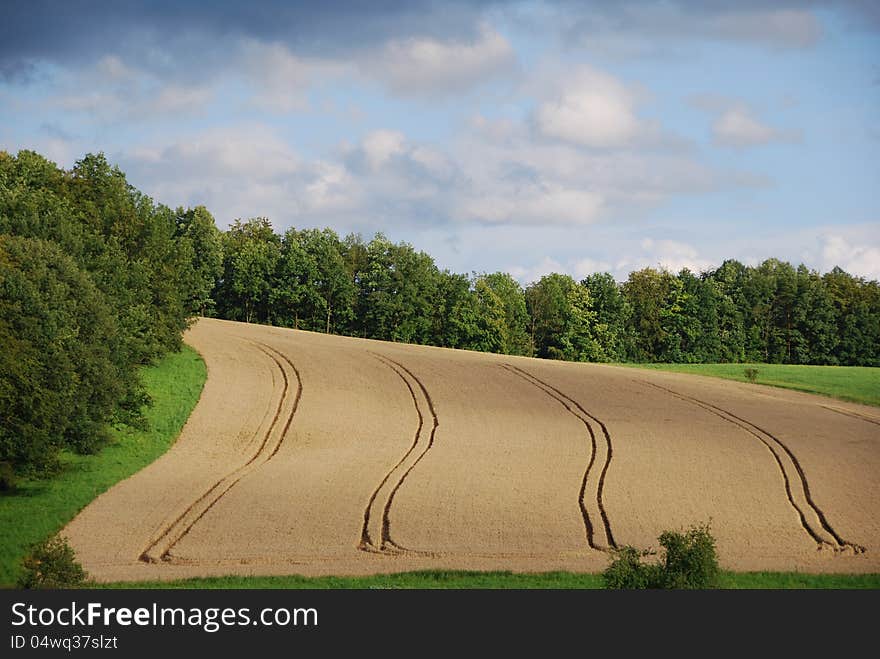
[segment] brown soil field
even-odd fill
[[[575,364],[390,343],[202,319],[185,336],[206,361],[209,375],[201,398],[175,445],[162,458],[97,498],[64,529],[85,569],[97,580],[165,579],[226,574],[354,575],[428,569],[597,572],[608,566],[610,548],[626,545],[653,547],[660,532],[710,521],[722,566],[728,569],[860,573],[880,570],[880,412],[873,408],[790,391],[703,377],[591,364]]]

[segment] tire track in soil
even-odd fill
[[[825,405],[821,405],[822,408],[853,418],[877,425],[880,425],[880,420],[855,412],[849,410],[845,410],[831,406]]]
[[[576,401],[555,387],[518,367],[508,364],[503,364],[503,368],[524,380],[561,404],[567,411],[584,425],[589,435],[591,448],[590,459],[584,472],[578,498],[579,506],[585,527],[587,542],[590,548],[599,551],[608,551],[617,548],[603,500],[604,481],[613,455],[611,437],[604,423],[588,412]],[[593,523],[594,516],[590,515],[586,500],[586,494],[588,487],[595,502],[598,513],[595,517],[601,519],[605,543],[597,542],[596,537],[597,533]],[[599,451],[604,453],[603,466],[594,488],[591,478]],[[600,426],[603,434],[605,447],[600,447],[590,420]]]
[[[218,480],[200,497],[191,504],[156,536],[141,554],[139,560],[149,563],[174,563],[179,560],[189,565],[193,562],[185,559],[178,559],[171,555],[171,551],[207,513],[225,495],[243,478],[274,458],[280,449],[291,425],[302,395],[302,380],[298,370],[287,356],[265,344],[251,341],[262,352],[271,358],[281,374],[283,383],[281,396],[269,427],[262,436],[260,444],[256,451],[247,461]],[[285,407],[289,400],[290,380],[284,364],[290,367],[297,381],[297,389],[289,412],[280,433],[275,433]]]
[[[364,511],[363,522],[360,541],[357,547],[361,551],[386,555],[402,555],[439,556],[436,552],[409,549],[400,545],[392,539],[390,513],[396,495],[410,474],[433,446],[439,421],[431,398],[424,384],[408,368],[386,356],[370,352],[373,357],[391,369],[405,384],[409,392],[418,417],[418,422],[412,444],[404,455],[385,475],[370,497]],[[381,509],[381,522],[378,546],[369,529],[376,524],[377,502],[383,499],[384,503]],[[425,419],[429,413],[431,418],[430,431],[426,426]],[[387,496],[379,497],[383,490],[388,490]],[[416,456],[418,446],[424,446]],[[423,406],[427,407],[427,415],[423,410]]]
[[[768,431],[726,409],[648,381],[634,380],[635,382],[657,388],[707,411],[742,429],[762,442],[773,456],[782,475],[788,500],[797,513],[803,528],[817,544],[819,550],[830,550],[836,553],[860,554],[866,551],[865,547],[845,540],[833,529],[823,511],[813,500],[806,475],[798,459],[788,446],[777,437]],[[793,489],[792,482],[799,482],[799,491]],[[802,497],[804,503],[796,501]]]

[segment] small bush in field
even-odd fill
[[[8,462],[0,462],[0,493],[10,493],[16,490],[16,476],[12,465]]]
[[[758,369],[754,368],[744,368],[744,374],[747,380],[752,383],[756,382],[758,374]]]
[[[661,561],[654,563],[643,563],[642,558],[650,553],[626,546],[615,551],[612,562],[603,573],[606,589],[696,589],[717,588],[720,571],[717,561],[715,542],[707,524],[690,528],[686,532],[665,531],[658,540],[663,548]]]
[[[645,552],[641,552],[630,546],[625,546],[615,552],[615,558],[603,574],[606,589],[640,589],[655,588],[658,581],[658,564],[644,564],[641,559]]]
[[[76,560],[74,551],[69,545],[66,539],[56,536],[33,546],[23,562],[23,571],[17,583],[18,587],[24,589],[50,589],[73,588],[80,586],[85,582],[86,574],[82,567]]]
[[[666,531],[660,536],[659,541],[664,550],[664,559],[661,565],[662,587],[677,589],[704,589],[717,587],[720,570],[718,565],[714,538],[710,533],[708,525],[694,527],[683,533]]]

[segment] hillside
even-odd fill
[[[204,356],[209,376],[200,401],[176,445],[159,460],[95,500],[65,530],[85,568],[100,580],[163,579],[216,574],[366,574],[432,568],[599,571],[607,565],[608,548],[624,545],[651,546],[661,531],[710,520],[723,567],[738,570],[801,570],[813,572],[876,572],[880,567],[880,482],[880,419],[875,408],[708,378],[597,365],[566,363],[340,337],[218,320],[199,320],[185,339]]]

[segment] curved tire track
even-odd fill
[[[361,537],[357,548],[363,551],[391,555],[406,554],[436,556],[434,552],[419,551],[406,548],[394,541],[391,534],[391,510],[395,497],[409,475],[427,454],[433,446],[439,421],[431,398],[425,386],[408,368],[386,356],[370,352],[372,356],[390,368],[405,384],[409,392],[418,417],[418,423],[414,434],[413,443],[402,457],[385,475],[370,497],[364,511]],[[425,421],[430,415],[430,425]]]
[[[262,352],[271,358],[281,374],[283,384],[281,396],[271,423],[261,438],[259,447],[247,461],[218,480],[203,494],[185,509],[176,519],[159,531],[139,557],[141,561],[151,563],[177,561],[170,553],[175,545],[188,534],[195,524],[199,522],[209,510],[243,478],[274,458],[283,443],[297,410],[302,393],[302,380],[299,372],[290,360],[280,352],[263,343],[252,342]],[[291,379],[285,366],[291,370],[296,380],[296,392],[291,403],[290,393]],[[285,408],[289,408],[282,426],[281,421]]]
[[[603,500],[604,481],[613,455],[611,437],[604,423],[588,412],[576,401],[555,387],[531,374],[511,364],[504,364],[503,368],[521,378],[561,404],[564,408],[584,425],[590,438],[591,452],[590,458],[583,475],[578,501],[585,527],[587,542],[591,549],[606,551],[617,548]],[[604,442],[598,442],[591,421],[599,425],[602,431]],[[597,462],[597,457],[602,463],[601,471],[597,478],[593,469]],[[596,518],[601,519],[601,530],[597,530],[593,522]],[[592,506],[592,501],[595,501],[596,509],[592,516],[589,510]],[[595,536],[604,536],[604,542]],[[590,494],[588,505],[587,490]]]
[[[636,382],[654,387],[701,408],[744,430],[762,442],[774,457],[783,479],[788,500],[797,513],[804,529],[817,544],[819,549],[830,549],[836,552],[844,552],[858,554],[866,552],[863,546],[844,540],[831,526],[824,513],[812,498],[806,474],[797,458],[787,445],[774,435],[751,422],[721,407],[644,380],[634,380]]]

